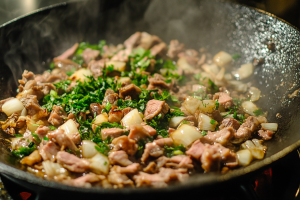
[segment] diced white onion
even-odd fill
[[[98,151],[95,148],[96,145],[97,147],[97,144],[89,140],[83,140],[82,142],[81,151],[82,149],[82,154],[83,158],[90,158],[96,155]]]
[[[221,81],[224,79],[225,72],[225,68],[223,66],[220,71],[218,73],[215,78],[216,80]]]
[[[213,59],[214,63],[220,67],[224,67],[231,63],[232,59],[232,56],[226,52],[222,51],[221,51],[215,55]]]
[[[215,107],[215,101],[213,100],[205,100],[201,101],[199,108],[200,111],[203,112],[212,113],[214,111]]]
[[[255,115],[254,112],[254,111],[258,110],[258,108],[253,102],[249,101],[244,101],[244,103],[243,101],[241,105],[243,110],[243,111],[253,116]]]
[[[239,92],[246,92],[247,90],[247,84],[245,84],[240,81],[229,81],[229,83],[232,87],[233,85],[233,88]]]
[[[117,71],[125,71],[126,67],[126,63],[122,61],[110,61],[106,62],[106,67],[113,65],[113,69]]]
[[[97,151],[96,155],[89,159],[90,163],[90,166],[89,166],[91,170],[92,171],[97,174],[108,174],[110,165],[108,157],[98,152]]]
[[[43,160],[42,164],[44,168],[45,172],[48,177],[52,177],[54,176],[63,174],[64,175],[68,175],[68,171],[64,168],[58,163],[54,163],[48,160],[44,161]]]
[[[239,160],[239,165],[244,166],[246,166],[250,164],[253,158],[251,151],[247,149],[242,149],[244,150],[240,150],[235,154],[237,154],[238,162]]]
[[[69,120],[59,127],[59,128],[64,130],[66,134],[70,137],[73,135],[78,133],[79,132],[75,123],[72,119],[69,119]]]
[[[188,62],[185,57],[180,57],[177,62],[177,65],[183,70],[191,72],[195,69],[188,63]]]
[[[21,113],[21,116],[27,116],[27,112],[26,108],[24,108]]]
[[[127,83],[131,83],[131,79],[128,77],[120,77],[117,82],[118,84]]]
[[[252,155],[255,159],[263,159],[264,157],[265,152],[266,148],[267,147],[263,146],[260,142],[257,142],[257,139],[253,139],[256,141],[254,142],[250,140],[245,141],[241,146],[241,148],[250,150],[250,151]]]
[[[199,106],[200,106],[201,102],[199,99],[191,97],[190,95],[189,97],[187,97],[185,101],[182,104],[187,111],[191,114],[193,115],[196,111]]]
[[[95,121],[92,123],[96,125],[100,125],[104,122],[108,122],[108,117],[107,113],[102,113],[98,115],[97,114]]]
[[[8,116],[9,116],[14,113],[16,113],[21,114],[21,113],[24,108],[23,104],[22,103],[19,99],[15,98],[12,99],[6,102],[2,105],[2,111]]]
[[[211,123],[212,120],[213,119],[208,116],[202,113],[200,113],[198,119],[199,123],[198,124],[198,128],[201,130],[210,131],[214,131],[218,123],[217,121],[214,121],[214,124]]]
[[[187,117],[184,116],[175,116],[177,117],[173,117],[170,119],[169,126],[172,128],[176,128],[181,122],[182,121]]]
[[[276,123],[261,123],[262,128],[268,130],[272,131],[273,132],[277,131],[278,127],[278,124]]]
[[[250,77],[253,73],[254,67],[252,63],[249,63],[245,64],[241,65],[241,66],[237,71],[237,76],[238,76],[240,80]]]
[[[171,137],[173,140],[175,145],[181,145],[181,144],[186,147],[193,143],[196,140],[204,136],[198,131],[196,127],[186,124],[182,124],[178,129],[171,133]]]
[[[215,64],[203,64],[202,67],[203,70],[208,73],[212,76],[215,77],[219,72],[219,67]]]
[[[261,93],[261,92],[258,88],[254,87],[250,87],[249,92],[252,96],[251,96],[250,100],[252,101],[256,101],[259,100]]]
[[[91,76],[93,75],[91,71],[88,69],[82,68],[74,72],[74,74],[69,78],[73,79],[77,80],[75,81],[80,80],[82,82],[86,81],[89,79],[85,76]]]
[[[32,117],[28,116],[27,115],[26,120],[27,130],[28,128],[31,132],[35,132],[36,131],[38,127],[36,123],[37,122],[32,119],[30,118]]]
[[[131,125],[137,125],[142,123],[143,121],[143,120],[137,109],[134,109],[124,116],[122,120],[121,119],[122,126],[129,127]]]
[[[11,141],[12,150],[16,150],[17,149],[17,145],[20,140],[24,138],[21,137],[15,137],[17,138],[12,138]]]

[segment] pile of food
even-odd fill
[[[18,96],[0,101],[0,111],[5,113],[9,118],[1,123],[2,130],[13,136],[11,140],[12,154],[20,158],[20,162],[27,166],[28,171],[45,178],[58,181],[75,186],[113,188],[150,186],[151,187],[165,187],[170,183],[185,181],[191,174],[209,172],[219,172],[224,173],[239,167],[249,165],[253,159],[263,159],[266,149],[262,141],[271,139],[278,125],[267,121],[266,114],[253,103],[260,98],[260,90],[247,83],[255,68],[260,63],[255,59],[253,63],[243,64],[238,53],[231,55],[222,51],[212,57],[204,48],[197,51],[193,49],[186,49],[185,45],[176,40],[172,40],[169,46],[158,37],[144,32],[136,32],[121,45],[106,45],[104,40],[93,46],[84,42],[76,44],[59,56],[53,59],[49,69],[40,75],[25,70],[19,83]],[[243,65],[233,68],[239,63]]]

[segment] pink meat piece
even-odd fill
[[[138,163],[135,163],[131,164],[125,167],[117,166],[118,165],[113,166],[112,170],[118,172],[116,173],[125,174],[133,174],[139,171],[140,164]]]
[[[161,168],[160,169],[159,173],[155,174],[148,174],[143,172],[139,172],[139,174],[134,176],[133,178],[135,182],[137,187],[148,186],[156,188],[168,187],[167,183],[173,180],[176,180],[183,181],[190,176],[186,172],[186,170],[179,169]]]
[[[145,147],[144,152],[141,158],[141,161],[144,162],[148,159],[149,156],[158,157],[162,155],[164,151],[163,147],[165,146],[169,146],[173,145],[173,140],[170,138],[164,138],[156,140],[155,140],[151,143],[147,143]]]
[[[127,48],[124,50],[119,51],[116,55],[115,55],[110,59],[113,61],[119,61],[128,62],[128,56],[132,53],[132,49],[131,48]]]
[[[177,163],[176,168],[186,168],[193,169],[194,167],[192,163],[192,158],[191,160],[190,156],[182,155],[178,155],[171,157],[169,161],[172,162],[176,163],[176,165]]]
[[[91,163],[87,160],[82,158],[83,159],[81,159],[74,155],[64,151],[61,151],[57,153],[57,159],[58,163],[62,164],[62,166],[71,171],[74,172],[82,173],[89,169],[89,164]]]
[[[259,136],[262,137],[263,140],[268,140],[272,139],[272,137],[274,133],[275,132],[273,132],[269,130],[259,130],[258,133]]]
[[[88,48],[86,49],[82,52],[82,56],[86,64],[88,64],[91,60],[95,60],[100,54],[100,51],[99,50],[95,50]]]
[[[155,73],[152,78],[150,75],[148,78],[149,84],[147,88],[149,90],[157,89],[161,90],[165,89],[169,90],[172,89],[173,85],[173,82],[169,83],[166,83],[166,78],[165,78],[160,74]]]
[[[105,177],[103,176],[92,174],[86,174],[86,175],[78,177],[78,178],[71,180],[70,184],[77,187],[90,187],[92,186],[91,183],[95,183],[105,179]]]
[[[32,116],[40,112],[45,112],[45,110],[40,106],[36,95],[28,95],[25,97],[20,99],[20,100],[23,104],[24,106],[27,110],[28,115],[31,115]]]
[[[50,128],[46,126],[40,125],[42,126],[39,126],[35,132],[39,137],[40,139],[41,137],[41,139],[45,137],[50,130]]]
[[[218,99],[218,101],[220,104],[221,105],[226,109],[230,108],[233,104],[233,100],[227,93],[223,92],[218,92],[220,93],[216,93],[213,97],[213,101],[214,100]]]
[[[110,161],[110,162],[112,165],[117,164],[124,166],[127,166],[132,164],[132,160],[131,162],[128,158],[128,156],[125,151],[121,150],[119,151],[115,151],[110,153],[108,157]]]
[[[142,139],[146,138],[150,136],[149,132],[141,125],[131,125],[130,128],[130,132],[128,136],[129,139],[134,139],[132,140],[139,141],[141,139]]]
[[[141,37],[141,32],[137,32],[135,33],[128,38],[128,39],[124,41],[124,46],[127,48],[131,48],[131,49],[135,47],[139,44]]]
[[[103,75],[103,71],[105,64],[109,59],[107,58],[103,58],[105,59],[97,60],[93,60],[88,63],[88,69],[90,69],[95,79],[99,78],[98,77]]]
[[[66,147],[72,151],[76,151],[77,149],[77,148],[74,143],[65,133],[63,129],[57,129],[53,131],[49,133],[48,132],[48,136],[49,140],[54,142],[60,145],[61,149],[62,150],[66,148]]]
[[[109,136],[111,137],[109,138],[113,138],[112,139],[120,136],[127,131],[125,129],[115,128],[110,128],[108,129],[102,129],[101,132],[102,140],[108,139],[106,138]]]
[[[235,137],[232,141],[232,143],[240,143],[245,141],[252,137],[252,134],[256,131],[258,130],[259,126],[259,122],[255,117],[251,116],[249,116],[244,123],[240,126],[235,135]]]
[[[177,58],[177,56],[179,53],[184,51],[185,47],[186,46],[182,43],[178,43],[180,42],[177,40],[171,40],[170,43],[168,53],[167,53],[170,58],[173,59]]]
[[[196,140],[192,145],[188,151],[186,151],[186,154],[189,155],[198,160],[200,159],[204,151],[205,146],[204,145],[204,144],[199,141],[201,140]]]
[[[160,43],[156,45],[155,45],[150,49],[151,53],[152,56],[161,55],[161,56],[165,55],[167,51],[167,47],[166,43],[162,42]]]
[[[169,111],[169,107],[168,104],[165,103],[165,101],[156,100],[152,99],[153,100],[148,101],[144,115],[144,120],[150,120],[156,116],[161,113],[163,116]]]
[[[127,154],[132,156],[135,155],[135,154],[138,149],[138,144],[136,144],[136,141],[128,138],[128,136],[124,135],[113,139],[112,143],[114,146],[114,150],[116,151],[120,150],[124,150]]]
[[[44,145],[41,146],[39,150],[41,157],[42,155],[43,160],[49,160],[54,161],[56,158],[56,156],[59,150],[59,148],[55,143],[50,141],[51,142],[48,142]]]
[[[107,178],[108,178],[108,181],[113,184],[118,186],[118,188],[123,188],[125,186],[134,186],[134,184],[132,180],[130,179],[124,174],[117,173],[116,171],[110,171],[110,172]]]
[[[148,125],[143,125],[143,128],[147,131],[150,136],[153,136],[157,134],[157,131],[155,129]]]
[[[222,144],[220,145],[225,145],[229,143],[229,141],[233,138],[235,134],[235,130],[231,127],[226,127],[228,128],[222,128],[224,129],[214,132],[208,131],[207,135],[201,138],[201,142],[205,143],[209,143],[212,144],[216,142]]]
[[[231,127],[235,130],[238,130],[240,126],[240,123],[236,120],[232,118],[225,118],[227,119],[223,119],[221,125],[220,123],[219,129],[222,129],[227,127]]]
[[[202,164],[202,168],[206,171],[219,171],[223,165],[230,167],[236,167],[238,164],[238,162],[236,154],[230,150],[217,143],[213,145],[206,144],[200,160]]]
[[[59,56],[54,58],[53,60],[55,61],[68,59],[70,57],[75,53],[79,45],[78,43],[75,43],[72,47],[67,50],[62,54]]]
[[[48,120],[48,122],[52,124],[52,125],[57,127],[64,123],[64,121],[67,117],[67,114],[61,106],[58,106],[54,105],[52,111]]]

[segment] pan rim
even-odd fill
[[[213,178],[206,182],[189,182],[185,184],[179,184],[171,185],[165,188],[139,188],[111,189],[98,188],[94,187],[90,188],[76,187],[68,185],[62,184],[61,182],[51,181],[38,177],[33,174],[16,168],[0,162],[0,172],[6,175],[35,184],[40,186],[47,187],[54,189],[73,191],[84,192],[91,192],[101,194],[115,194],[117,190],[119,194],[135,194],[149,192],[170,192],[177,189],[183,190],[188,188],[189,189],[198,187],[207,186],[212,184],[221,183],[226,181],[233,180],[242,176],[252,173],[269,165],[273,162],[285,156],[300,147],[300,140],[293,143],[280,151],[269,157],[254,163],[249,166],[238,169],[223,175],[212,176]],[[33,11],[15,18],[5,23],[0,25],[0,29],[19,20],[42,12],[48,10],[74,3],[80,2],[80,0],[73,0],[75,1],[65,2],[59,3],[37,9]],[[300,32],[300,29],[288,22],[275,15],[263,10],[249,6],[247,6],[230,2],[217,0],[221,2],[248,8],[265,15],[275,18],[280,21],[286,24],[299,32]]]

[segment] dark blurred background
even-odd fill
[[[228,1],[242,4],[258,8],[266,11],[276,15],[279,17],[300,28],[300,0],[226,0]],[[27,14],[39,8],[53,4],[58,3],[65,2],[69,2],[73,0],[0,0],[0,25],[19,16]]]

